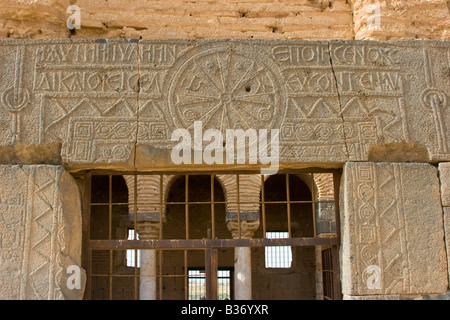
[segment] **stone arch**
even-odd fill
[[[137,189],[138,191],[137,200],[139,204],[137,208],[138,213],[160,213],[160,175],[137,175]],[[261,179],[259,175],[244,175],[239,175],[239,188],[240,202],[247,202],[254,201],[254,203],[244,203],[240,204],[240,212],[246,212],[259,213],[260,209],[260,202]],[[220,183],[225,194],[227,213],[237,213],[237,186],[235,174],[224,174],[215,176]],[[134,175],[125,175],[123,176],[128,188],[129,204],[129,212],[134,212]],[[167,199],[168,193],[172,184],[179,175],[163,175],[163,197],[164,201]]]
[[[137,180],[137,186],[138,192],[137,199],[139,204],[137,210],[138,213],[160,213],[160,175],[138,175]],[[242,174],[239,177],[239,191],[240,199],[239,211],[242,213],[260,213],[261,179],[260,175]],[[295,175],[300,178],[310,189],[314,188],[315,200],[334,200],[334,192],[333,175],[328,173],[316,173],[312,178],[310,174],[304,174],[300,173]],[[223,174],[215,176],[221,184],[225,194],[227,214],[233,214],[237,213],[237,182],[235,174]],[[129,211],[134,213],[134,175],[124,175],[123,177],[127,184],[130,204]],[[179,175],[163,175],[163,198],[166,202],[171,185]],[[264,181],[268,180],[269,175],[264,175]]]
[[[313,179],[309,173],[297,173],[293,175],[295,175],[301,179],[310,189],[312,192],[314,187],[314,192],[315,200],[334,200],[334,188],[333,173],[314,173]],[[264,182],[271,176],[269,175],[264,175]]]

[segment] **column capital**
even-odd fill
[[[159,238],[160,226],[159,222],[151,221],[137,221],[137,231],[139,235],[139,239],[142,240],[148,240],[157,239]]]
[[[259,218],[258,220],[241,220],[240,222],[241,238],[248,239],[252,238],[254,234],[259,227],[260,223],[260,222]],[[232,233],[232,236],[234,239],[239,238],[239,224],[237,220],[231,220],[227,221],[227,226],[228,230]]]

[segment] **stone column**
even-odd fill
[[[234,264],[235,271],[234,280],[235,300],[252,300],[251,254],[251,247],[235,247],[235,266]],[[258,219],[250,220],[240,220],[240,238],[245,239],[251,239],[260,225],[259,214],[258,212]],[[239,224],[237,220],[227,220],[227,229],[232,233],[233,239],[239,239]]]
[[[139,250],[141,264],[140,271],[140,300],[156,300],[156,289],[157,279],[156,274],[157,263],[156,250],[152,249]],[[159,237],[160,226],[159,221],[142,220],[137,222],[137,230],[140,240],[151,240],[158,239]]]

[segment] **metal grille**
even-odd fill
[[[265,248],[265,264],[266,268],[290,268],[292,261],[292,251],[290,246],[269,246]],[[287,232],[267,232],[266,237],[270,239],[283,239],[289,236]]]
[[[200,270],[188,270],[189,280],[189,293],[188,300],[204,300],[206,297],[206,273],[204,269]],[[231,270],[217,270],[217,284],[218,300],[231,300]]]
[[[267,176],[258,175],[261,180],[261,190],[259,198],[243,201],[240,196],[239,183],[241,176],[252,173],[233,173],[237,188],[237,196],[234,203],[237,210],[235,219],[238,223],[238,236],[233,239],[229,232],[224,232],[224,210],[231,200],[225,201],[224,191],[215,174],[179,174],[166,189],[173,193],[164,195],[165,178],[175,174],[94,171],[84,172],[83,245],[83,265],[88,274],[85,299],[139,299],[140,263],[140,251],[152,249],[156,252],[157,299],[191,299],[190,280],[196,279],[190,272],[192,262],[203,259],[207,275],[213,270],[212,280],[206,278],[206,286],[213,287],[212,291],[206,291],[206,299],[215,299],[222,297],[231,297],[231,293],[219,293],[221,286],[220,282],[228,284],[221,287],[231,287],[232,280],[214,271],[220,269],[217,264],[217,250],[232,250],[236,247],[269,248],[292,248],[302,246],[330,246],[337,252],[339,240],[339,205],[338,201],[340,170],[300,170],[276,175],[284,184],[284,199],[265,192]],[[317,190],[312,186],[310,199],[299,199],[295,198],[295,176],[309,177],[312,182],[315,173],[328,173],[333,175],[334,199],[319,200],[316,194]],[[147,240],[139,239],[137,231],[138,217],[138,208],[144,204],[159,208],[155,222],[160,225],[158,235],[155,239]],[[336,218],[336,236],[317,237],[316,209],[319,203],[334,203]],[[260,229],[251,240],[242,237],[241,222],[243,218],[240,208],[250,203],[258,204],[260,208]],[[299,205],[307,205],[311,206],[312,232],[306,235],[296,234],[293,229],[293,208]],[[138,199],[138,179],[140,175],[153,176],[159,187],[158,201],[141,203]],[[272,226],[270,214],[271,206],[277,205],[283,207],[283,212],[277,219],[282,220],[281,226]],[[176,219],[183,222],[176,234],[164,226],[164,219]],[[132,176],[134,199],[129,199],[123,175]],[[338,277],[334,277],[332,281],[323,281],[332,284],[334,292],[340,292]],[[203,190],[193,190],[189,187],[200,179]],[[164,291],[168,288],[182,288],[170,297]],[[326,269],[335,274],[339,274],[338,264],[334,264],[331,269]],[[284,235],[280,238],[274,238],[270,235],[279,230]],[[177,265],[170,270],[168,261],[177,261]],[[202,220],[195,216],[195,210],[203,213]],[[289,262],[280,262],[276,258],[274,263],[284,266]],[[197,198],[201,192],[203,197]],[[340,299],[335,294],[333,298]],[[197,219],[193,224],[193,217]]]
[[[334,285],[335,277],[333,267],[333,255],[332,250],[333,249],[329,248],[322,251],[322,264],[323,286],[324,300],[334,300],[336,295]]]

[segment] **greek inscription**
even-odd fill
[[[172,44],[142,44],[139,49],[140,55],[140,62],[144,64],[157,64],[168,65],[174,63],[179,51],[177,46]]]
[[[399,54],[400,50],[393,48],[368,47],[364,46],[343,46],[334,47],[331,51],[333,62],[338,64],[354,66],[396,66],[400,64]]]
[[[71,45],[64,44],[45,46],[39,47],[36,52],[36,64],[38,65],[47,63],[60,64],[72,64],[83,63],[90,64],[110,63],[117,64],[118,62],[136,64],[136,45],[131,43],[120,44],[118,43],[99,43],[97,44],[69,44]]]
[[[114,71],[107,73],[95,71],[67,71],[60,70],[56,71],[42,71],[37,74],[34,90],[38,92],[137,92],[138,88],[138,83],[140,76],[138,72]],[[151,91],[151,87],[155,86],[159,88],[159,79],[155,76],[145,75],[143,78],[145,90]]]
[[[329,54],[328,47],[324,46],[275,46],[272,50],[272,55],[273,59],[279,62],[286,62],[294,64],[302,64],[329,65]]]

